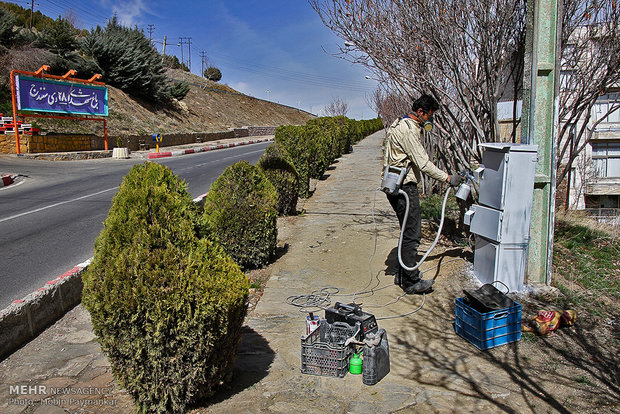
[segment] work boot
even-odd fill
[[[406,294],[418,294],[427,293],[432,287],[434,283],[433,278],[428,280],[419,280],[416,282],[412,282],[401,285]]]
[[[401,267],[399,267],[398,271],[394,279],[394,284],[401,287],[410,285],[416,282],[421,279],[421,275],[420,271],[416,269],[413,274],[409,274]]]
[[[394,284],[398,286],[400,286],[402,282],[402,270],[400,267],[394,277]]]

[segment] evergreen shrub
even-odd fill
[[[171,97],[170,85],[165,72],[165,67],[161,56],[156,50],[149,39],[139,29],[125,27],[120,24],[115,16],[110,20],[105,28],[99,27],[92,29],[82,42],[82,51],[101,68],[103,77],[107,84],[114,86],[135,97],[139,97],[155,103],[168,103]]]
[[[10,11],[4,8],[0,8],[0,48],[2,48],[11,45],[11,44],[15,37],[15,33],[12,28],[17,24],[17,19],[15,15]]]
[[[185,98],[190,89],[190,84],[184,81],[179,81],[173,83],[170,88],[170,93],[172,97],[178,100],[181,100]]]
[[[309,183],[310,178],[320,179],[331,164],[344,153],[348,153],[352,145],[358,142],[365,137],[383,128],[383,124],[379,118],[371,120],[359,121],[352,120],[342,116],[336,117],[323,117],[310,120],[303,126],[279,126],[276,130],[274,139],[288,154],[299,175],[299,196],[303,198],[309,197]]]
[[[336,125],[330,117],[324,117],[309,120],[306,125],[308,141],[310,146],[309,172],[310,178],[320,179],[328,168],[339,155],[337,139],[338,130],[336,129]]]
[[[228,167],[212,185],[204,201],[203,227],[206,231],[232,258],[239,266],[245,269],[256,268],[268,264],[275,254],[277,242],[277,214],[276,207],[278,200],[278,195],[276,189],[258,167],[252,165],[245,161],[240,161]]]
[[[268,146],[258,162],[258,166],[276,189],[278,193],[278,201],[276,209],[280,215],[292,215],[296,214],[296,207],[298,198],[299,176],[287,153],[278,143],[275,142]]]
[[[298,193],[300,198],[308,198],[310,194],[309,191],[310,183],[309,158],[311,154],[311,148],[310,135],[307,131],[308,128],[304,126],[277,126],[273,140],[284,149],[290,157],[293,164],[298,173],[299,179]]]
[[[186,187],[167,167],[154,163],[148,163],[133,167],[123,181],[115,197],[102,231],[96,240],[94,258],[84,275],[83,304],[90,313],[95,334],[109,359],[115,376],[134,398],[138,412],[177,413],[185,412],[187,405],[213,394],[218,386],[230,378],[241,334],[240,330],[246,312],[249,282],[239,268],[222,249],[207,239],[197,238],[198,212]]]

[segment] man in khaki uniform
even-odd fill
[[[431,162],[421,142],[421,135],[432,128],[432,115],[440,108],[438,103],[432,96],[424,95],[413,102],[412,112],[402,118],[397,120],[388,128],[384,159],[384,170],[387,165],[402,168],[411,168],[404,180],[401,189],[409,195],[410,207],[406,225],[403,230],[402,255],[403,263],[408,267],[414,267],[417,263],[417,253],[421,238],[421,223],[418,184],[422,179],[421,172],[437,180],[456,186],[462,181],[459,175],[450,175],[437,167]],[[430,290],[434,282],[433,280],[422,280],[420,270],[409,271],[399,265],[399,271],[395,278],[395,283],[401,287],[408,294],[424,293]],[[387,194],[387,198],[397,215],[401,228],[406,212],[406,201],[403,196]]]

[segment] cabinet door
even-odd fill
[[[501,232],[503,216],[501,211],[480,205],[476,205],[471,207],[474,213],[471,217],[470,231],[475,234],[479,235],[496,242],[501,242]]]
[[[476,237],[475,240],[474,265],[474,274],[482,284],[491,283],[495,280],[496,267],[495,267],[498,256],[498,244],[493,243],[481,237]]]
[[[480,181],[480,188],[479,203],[499,210],[504,210],[505,173],[507,153],[486,149],[483,154],[483,164],[485,168]]]

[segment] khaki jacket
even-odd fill
[[[431,162],[421,142],[420,137],[422,130],[421,126],[414,119],[408,118],[398,119],[388,127],[385,149],[383,171],[387,165],[404,168],[410,163],[411,169],[405,178],[404,183],[412,182],[417,183],[421,182],[421,172],[439,181],[446,182],[449,176],[448,174],[437,167]]]

